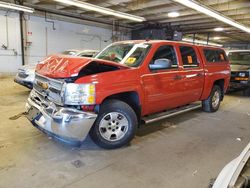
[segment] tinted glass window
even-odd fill
[[[223,50],[219,50],[205,49],[204,52],[205,57],[207,62],[225,62],[227,60],[226,57],[225,52]]]
[[[186,68],[198,67],[199,65],[197,58],[197,56],[195,50],[194,51],[193,47],[187,46],[181,46],[180,49],[181,55],[182,57],[183,67]]]
[[[177,68],[178,66],[177,60],[174,48],[173,46],[166,45],[164,46],[159,47],[157,51],[155,53],[151,62],[151,64],[153,64],[155,60],[160,59],[166,59],[170,60],[171,64],[171,68]]]

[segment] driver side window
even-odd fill
[[[169,68],[178,68],[178,66],[175,50],[173,46],[168,45],[164,45],[164,46],[159,47],[155,53],[150,64],[154,64],[155,60],[160,59],[166,59],[170,61],[171,67]]]

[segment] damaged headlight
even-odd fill
[[[90,105],[95,104],[95,85],[93,84],[83,84],[69,83],[65,85],[64,93],[63,91],[64,104],[69,105]]]

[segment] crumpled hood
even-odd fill
[[[50,56],[43,61],[37,65],[36,70],[37,73],[51,78],[66,78],[74,76],[77,76],[78,74],[82,69],[84,67],[90,63],[93,62],[97,62],[97,63],[110,65],[121,68],[128,68],[127,66],[123,65],[113,62],[102,60],[84,57],[80,57],[64,56],[52,55],[54,56]]]
[[[250,72],[250,65],[240,65],[233,64],[229,65],[231,66],[231,71],[245,71],[249,70]]]

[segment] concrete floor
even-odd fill
[[[86,187],[97,187],[108,188],[127,187],[188,188],[207,188],[211,178],[215,178],[222,168],[231,160],[237,156],[250,140],[250,130],[249,126],[250,118],[250,99],[247,97],[243,97],[238,94],[233,94],[226,96],[220,110],[216,113],[211,114],[202,112],[198,110],[184,114],[147,126],[142,127],[133,141],[130,146],[115,150],[105,150],[98,148],[89,138],[84,142],[81,148],[73,148],[54,141],[43,134],[35,128],[23,117],[16,120],[9,120],[10,117],[24,111],[25,102],[30,91],[14,83],[11,78],[0,78],[0,172],[0,188],[27,187],[61,188]],[[242,141],[237,141],[238,137]]]

